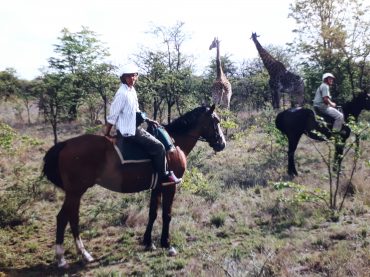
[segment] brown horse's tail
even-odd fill
[[[44,161],[43,171],[43,175],[47,177],[47,179],[53,183],[57,186],[63,189],[63,183],[58,169],[59,167],[59,154],[66,144],[65,142],[59,142],[48,150],[43,159]]]

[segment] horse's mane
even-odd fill
[[[195,121],[196,123],[200,116],[200,115],[207,111],[210,108],[206,106],[202,106],[196,108],[191,111],[190,111],[179,117],[167,125],[164,126],[167,131],[171,132],[180,133],[182,134],[187,132],[192,129],[195,125]]]

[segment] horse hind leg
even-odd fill
[[[56,254],[57,264],[59,268],[68,268],[68,264],[65,259],[64,254],[63,241],[64,243],[64,235],[67,223],[70,222],[71,229],[76,243],[77,249],[83,256],[86,261],[92,261],[93,259],[89,253],[85,249],[83,245],[82,241],[79,236],[79,209],[81,196],[71,196],[66,194],[65,200],[61,209],[57,216],[56,246]]]
[[[64,250],[63,246],[65,229],[68,222],[68,215],[66,211],[66,205],[67,207],[66,200],[65,201],[60,211],[57,216],[57,220],[56,239],[56,245],[55,249],[56,253],[57,264],[59,268],[66,268],[69,266],[68,265],[64,257]]]
[[[77,252],[81,254],[83,258],[86,262],[90,262],[94,261],[93,257],[91,255],[85,248],[79,233],[79,210],[80,204],[81,196],[71,197],[70,204],[71,209],[70,212],[70,218],[69,220],[72,234],[74,238],[77,251]]]

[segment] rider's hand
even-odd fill
[[[107,134],[109,135],[105,134],[104,137],[112,143],[114,143],[114,139],[111,135]]]
[[[157,121],[149,119],[146,119],[146,122],[149,124],[155,125],[157,127],[160,125]]]

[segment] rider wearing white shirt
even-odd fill
[[[110,107],[110,113],[107,118],[109,124],[116,125],[116,127],[123,136],[131,136],[135,135],[136,129],[136,112],[139,112],[138,100],[136,91],[134,87],[130,87],[126,84],[122,83],[120,87],[116,93],[114,98]]]
[[[119,149],[122,150],[122,144],[124,140],[136,143],[146,151],[151,157],[153,162],[153,166],[159,175],[159,179],[162,184],[177,184],[181,182],[181,178],[177,178],[172,171],[167,171],[166,152],[163,144],[157,139],[138,125],[136,116],[139,111],[140,113],[137,95],[134,85],[138,78],[138,68],[134,65],[128,65],[121,69],[120,75],[120,79],[122,83],[115,95],[111,105],[104,134],[106,138],[113,142],[110,132],[113,125],[116,125],[117,135],[117,141],[116,143]],[[146,121],[149,123],[159,125],[156,121],[151,120],[147,118]]]

